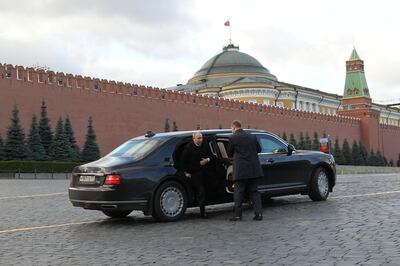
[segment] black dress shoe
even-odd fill
[[[256,214],[253,218],[253,220],[258,221],[264,220],[263,219],[263,218],[262,214]]]
[[[242,221],[242,217],[240,216],[235,216],[231,218],[230,217],[229,221]]]

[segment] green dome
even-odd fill
[[[237,74],[238,77],[246,77],[249,75],[253,76],[266,77],[271,79],[276,80],[276,77],[270,73],[270,71],[266,68],[257,60],[253,57],[245,53],[239,51],[239,47],[238,47],[231,44],[225,47],[224,47],[223,51],[210,59],[196,72],[189,82],[189,83],[194,82],[201,80],[206,80],[211,76],[217,75],[218,76],[223,76],[228,74],[233,75]]]

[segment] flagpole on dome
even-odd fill
[[[225,26],[229,27],[229,44],[231,45],[232,44],[231,31],[230,23],[230,19],[229,19],[224,23],[224,27]]]

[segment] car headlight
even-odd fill
[[[333,155],[330,155],[329,162],[331,164],[335,164],[335,160]]]

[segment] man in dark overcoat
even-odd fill
[[[200,208],[200,212],[201,218],[208,218],[208,217],[205,211],[205,180],[206,176],[210,175],[212,169],[209,168],[210,162],[216,159],[214,155],[211,152],[207,144],[203,142],[203,138],[202,134],[198,130],[192,134],[193,141],[189,142],[185,147],[182,153],[181,158],[181,165],[183,170],[186,177],[190,178],[195,192],[196,199]]]
[[[242,129],[240,121],[236,120],[231,123],[231,127],[233,134],[230,139],[228,150],[228,156],[232,158],[233,156],[233,170],[234,192],[234,216],[229,220],[234,221],[242,220],[242,204],[244,200],[246,191],[248,193],[252,202],[255,214],[254,220],[263,220],[261,198],[258,188],[258,181],[263,175],[263,171],[259,161],[258,154],[262,150],[256,136],[246,132]]]

